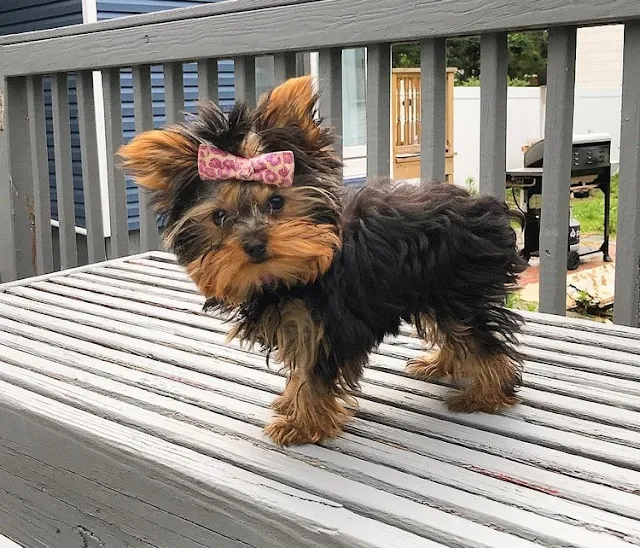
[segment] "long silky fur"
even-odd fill
[[[397,335],[402,320],[413,323],[425,337],[429,329],[423,318],[468,325],[473,338],[488,355],[505,354],[519,364],[522,359],[516,348],[516,335],[520,332],[521,316],[504,307],[506,295],[516,287],[518,275],[526,266],[517,252],[515,232],[511,226],[511,221],[522,222],[521,215],[492,197],[469,195],[465,190],[450,184],[425,183],[418,185],[400,184],[381,180],[343,195],[344,211],[341,221],[343,244],[328,272],[313,284],[286,289],[281,288],[258,295],[236,308],[228,309],[216,302],[208,302],[206,307],[231,314],[230,318],[240,323],[239,331],[250,336],[267,306],[293,299],[302,299],[325,327],[328,351],[320,357],[316,371],[329,386],[342,376],[349,388],[356,389],[369,353],[388,335]]]

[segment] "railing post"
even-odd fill
[[[93,74],[89,71],[81,71],[76,74],[79,131],[85,214],[87,233],[88,258],[90,263],[104,261],[106,257],[104,230],[102,219],[102,201],[99,184],[100,177],[98,159],[99,155],[97,138]]]
[[[18,77],[5,79],[0,58],[0,102],[4,105],[0,109],[0,222],[3,226],[0,230],[0,281],[4,282],[34,275],[35,271],[32,224],[34,216],[33,205],[33,191],[31,166],[26,77]]]
[[[367,177],[390,177],[390,158],[391,154],[390,147],[391,125],[390,99],[391,73],[391,45],[385,43],[367,46],[367,87],[366,110],[367,152]]]
[[[548,86],[545,122],[544,161],[540,239],[540,287],[539,308],[541,312],[566,315],[567,262],[569,217],[569,193],[572,164],[572,143],[574,108],[575,69],[576,49],[576,29],[572,27],[552,28],[549,33]]]
[[[132,68],[134,108],[135,129],[137,134],[152,130],[154,126],[153,115],[151,70],[149,65],[141,65]],[[151,207],[149,193],[144,189],[138,186],[140,230],[140,241],[141,251],[156,250],[160,248],[160,241],[157,217]]]
[[[446,39],[436,38],[421,41],[421,173],[421,179],[425,181],[433,180],[441,182],[445,181],[446,119]]]
[[[503,201],[505,196],[507,105],[507,76],[508,58],[507,33],[494,33],[481,36],[481,66],[480,70],[481,86],[481,109],[480,124],[481,130],[480,151],[479,190],[482,194],[493,196]]]
[[[343,138],[342,89],[342,48],[331,48],[319,51],[319,87],[321,94],[319,109],[319,113],[324,120],[326,125],[335,129],[336,137],[335,150],[342,159],[343,155]]]
[[[77,248],[75,228],[75,208],[71,140],[68,77],[66,73],[51,75],[53,127],[56,185],[58,219],[59,223],[60,261],[62,270],[78,266]]]
[[[640,22],[625,24],[622,100],[618,212],[618,235],[616,245],[616,262],[614,323],[631,326],[640,326]]]
[[[296,76],[297,68],[297,63],[296,54],[287,52],[288,53],[278,53],[274,55],[274,76],[276,84],[283,82],[288,79]]]
[[[167,126],[184,122],[184,66],[180,61],[175,63],[165,63],[163,67],[164,79],[165,116]]]
[[[219,74],[218,59],[206,59],[198,62],[198,98],[201,100],[207,98],[216,103],[218,103],[219,97],[219,84],[218,80]]]
[[[52,238],[49,163],[47,151],[47,137],[42,76],[27,76],[27,95],[29,114],[29,123],[33,184],[35,236],[36,274],[45,274],[53,271],[54,267]]]
[[[256,73],[255,58],[248,56],[242,56],[234,58],[234,75],[235,97],[236,101],[244,101],[250,107],[255,107],[256,103]]]
[[[13,193],[11,189],[11,184],[8,143],[9,139],[7,128],[7,115],[5,106],[7,98],[8,85],[2,70],[2,58],[0,53],[0,283],[17,279],[17,262],[15,250],[16,243],[12,218]]]
[[[102,70],[103,86],[103,93],[105,109],[107,159],[110,214],[111,218],[110,223],[111,232],[110,237],[110,244],[111,258],[123,257],[129,254],[129,239],[126,182],[124,174],[116,165],[115,155],[123,141],[122,109],[121,94],[120,69],[116,67]]]

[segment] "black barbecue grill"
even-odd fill
[[[603,214],[604,236],[602,245],[597,250],[580,245],[580,227],[578,222],[570,217],[568,224],[569,236],[569,244],[567,252],[567,269],[574,270],[579,266],[580,257],[601,252],[605,262],[611,261],[609,254],[609,231],[611,168],[610,158],[611,138],[605,134],[574,135],[572,149],[572,165],[570,185],[567,189],[571,197],[587,195],[593,189],[600,189],[604,195],[604,209]],[[526,215],[526,225],[524,233],[524,247],[521,252],[524,258],[528,260],[533,256],[539,256],[540,218],[542,199],[544,140],[541,139],[530,146],[524,154],[524,168],[507,171],[506,186],[512,189],[517,204]],[[515,190],[520,188],[522,197],[517,199]]]

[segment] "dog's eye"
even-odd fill
[[[285,201],[283,197],[279,195],[271,196],[267,202],[267,208],[273,212],[281,210],[284,206]]]
[[[224,209],[220,209],[213,212],[212,217],[213,222],[218,226],[222,225],[226,217],[227,213]]]

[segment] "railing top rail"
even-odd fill
[[[45,37],[35,32],[33,40],[5,43],[1,45],[4,74],[9,77],[23,75],[187,60],[267,54],[275,52],[312,50],[336,46],[355,47],[372,43],[409,41],[427,38],[466,35],[500,31],[615,23],[640,18],[640,2],[636,0],[574,0],[569,3],[564,0],[500,0],[488,3],[483,0],[420,0],[408,2],[393,0],[308,0],[237,0],[207,6],[174,10],[154,19],[150,16],[125,18],[117,23],[108,22],[76,27],[77,33]],[[68,33],[70,29],[59,29],[59,33]]]
[[[210,16],[286,6],[318,1],[322,0],[220,0],[220,1],[197,6],[179,8],[129,16],[98,22],[72,25],[51,29],[13,34],[0,37],[0,45],[15,44],[69,36],[75,36],[111,30],[130,28],[153,24],[187,20]]]

